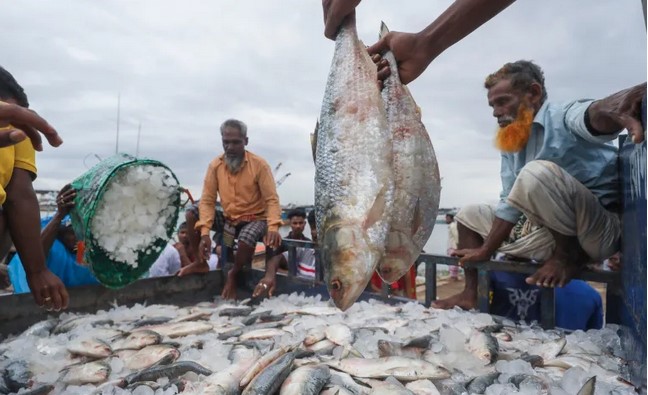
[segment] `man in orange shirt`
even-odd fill
[[[214,208],[219,195],[225,218],[223,233],[223,244],[231,248],[237,237],[238,247],[235,257],[234,267],[229,271],[222,294],[222,298],[231,299],[236,297],[235,280],[242,268],[251,263],[257,242],[262,240],[269,249],[275,249],[282,243],[278,229],[281,224],[281,210],[274,180],[270,167],[265,160],[244,148],[248,144],[247,127],[242,121],[231,119],[224,122],[220,127],[224,152],[210,163],[205,178],[199,208],[199,220],[196,224],[196,230],[200,231],[201,237],[199,248],[200,255],[195,262],[179,271],[180,276],[192,273],[204,273],[209,271],[208,261],[211,249],[210,231],[214,221]],[[266,252],[272,255],[273,251]]]

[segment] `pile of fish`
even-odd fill
[[[58,318],[37,323],[22,333],[0,343],[0,394],[190,394],[517,394],[633,394],[633,387],[621,380],[624,364],[619,354],[620,342],[614,327],[568,334],[557,331],[544,331],[534,326],[523,326],[485,314],[455,310],[428,309],[416,303],[393,306],[376,301],[360,302],[343,312],[317,298],[293,294],[267,299],[254,308],[244,301],[236,305],[221,301],[200,303],[190,307],[161,305],[120,307],[87,315],[63,314]]]
[[[327,287],[336,306],[343,310],[348,309],[363,291],[376,270],[386,283],[396,282],[410,269],[431,234],[439,206],[440,180],[437,162],[430,138],[422,122],[419,109],[407,88],[401,84],[393,53],[383,54],[391,66],[391,75],[385,80],[382,94],[378,87],[376,66],[358,38],[354,17],[348,17],[341,27],[336,38],[334,56],[328,79],[318,124],[312,140],[316,167],[315,180],[315,209],[321,256]],[[388,30],[383,24],[381,34]]]

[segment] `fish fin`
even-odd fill
[[[381,21],[381,25],[379,35],[379,39],[382,39],[388,32],[389,34],[389,30],[384,21]]]
[[[369,210],[365,219],[362,226],[364,230],[368,229],[376,223],[383,218],[386,210],[386,200],[385,196],[387,188],[386,184],[376,197],[376,198],[372,206]]]
[[[350,355],[352,355],[359,358],[366,358],[365,356],[354,347],[351,344],[344,348],[347,348],[348,350]]]
[[[312,152],[313,162],[315,163],[316,159],[317,145],[317,141],[319,125],[319,120],[317,120],[316,125],[314,131],[314,133],[310,134],[311,148]]]
[[[595,393],[596,385],[596,376],[593,376],[587,380],[583,385],[577,394],[578,395],[592,395]]]
[[[414,236],[420,228],[423,222],[421,216],[422,218],[421,210],[420,206],[421,202],[420,198],[418,198],[414,209],[413,222],[412,221],[411,235]]]

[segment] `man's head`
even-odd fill
[[[29,103],[23,88],[18,83],[15,79],[12,74],[2,67],[0,65],[0,100],[21,106],[27,108],[29,107]]]
[[[451,224],[454,220],[454,215],[451,213],[447,213],[445,217],[445,220],[446,224]]]
[[[60,225],[57,235],[57,239],[62,243],[67,250],[73,253],[76,252],[77,244],[77,239],[71,224],[68,220]]]
[[[315,215],[315,211],[311,210],[308,215],[308,218],[307,218],[311,234],[311,238],[313,242],[317,242],[317,231]]]
[[[229,119],[222,123],[220,128],[225,156],[224,156],[226,165],[229,171],[236,174],[240,169],[243,163],[245,154],[245,147],[248,143],[247,132],[247,127],[244,122],[233,119]]]
[[[544,76],[540,67],[529,61],[520,60],[516,62],[506,64],[497,71],[486,78],[485,87],[488,91],[488,105],[493,108],[493,116],[498,120],[499,128],[496,138],[496,145],[500,150],[508,152],[517,152],[525,146],[530,134],[534,116],[546,100],[547,94],[544,82]]]
[[[186,222],[184,222],[179,225],[177,236],[178,234],[178,241],[184,245],[189,245],[189,241],[187,233],[187,226]]]
[[[301,209],[295,209],[289,212],[288,217],[290,223],[292,235],[294,237],[301,237],[305,228],[306,220],[306,213]]]

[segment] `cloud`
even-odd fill
[[[48,148],[38,156],[39,173],[36,188],[60,188],[96,162],[95,154],[103,158],[115,153],[117,97],[121,98],[119,150],[135,154],[139,124],[142,128],[139,154],[165,162],[195,195],[199,195],[207,163],[222,151],[218,127],[226,118],[238,118],[249,124],[250,150],[264,157],[272,166],[284,162],[278,176],[292,173],[279,189],[282,204],[313,202],[313,168],[309,136],[317,119],[333,51],[333,42],[324,38],[320,3],[292,0],[278,2],[226,1],[104,1],[100,2],[23,0],[3,4],[4,30],[12,33],[3,40],[4,64],[25,87],[33,107],[54,124],[66,142],[59,149]],[[482,86],[484,77],[509,60],[532,59],[544,68],[550,99],[563,101],[583,97],[600,97],[646,80],[646,35],[638,1],[612,3],[600,0],[547,0],[541,3],[520,1],[437,58],[411,88],[433,142],[443,179],[442,206],[455,206],[497,199],[499,188],[499,155],[491,143],[495,125]],[[358,30],[367,45],[375,40],[381,19],[394,31],[416,31],[422,29],[449,5],[451,1],[394,3],[388,0],[366,0],[358,7]]]

